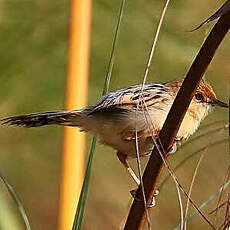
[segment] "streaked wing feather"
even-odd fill
[[[90,114],[97,112],[101,110],[105,110],[107,108],[115,107],[123,109],[131,109],[136,108],[138,103],[140,105],[153,106],[160,103],[164,97],[163,96],[167,91],[165,84],[160,84],[148,83],[144,85],[143,92],[142,91],[142,84],[123,89],[113,92],[103,97],[95,106],[91,107]]]

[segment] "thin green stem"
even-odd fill
[[[27,230],[31,230],[30,224],[24,208],[20,200],[15,192],[13,188],[2,174],[0,172],[0,178],[5,186],[12,199],[15,203],[21,215],[25,225],[26,229]]]

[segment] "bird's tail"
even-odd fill
[[[16,116],[5,118],[0,120],[0,124],[13,125],[17,126],[30,127],[37,127],[41,126],[54,124],[66,126],[81,126],[80,121],[83,115],[81,110],[66,111],[64,110],[65,111],[48,112],[36,113],[25,115]]]

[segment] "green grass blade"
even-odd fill
[[[8,182],[4,176],[0,173],[0,178],[5,186],[12,199],[15,203],[16,204],[19,211],[21,215],[25,225],[26,229],[27,230],[31,230],[30,224],[24,208],[23,207],[23,206],[20,200],[16,194],[13,188]]]
[[[199,208],[201,210],[205,208],[208,204],[209,203],[224,190],[228,187],[230,186],[230,181],[229,181],[227,182],[226,182],[223,186],[219,188],[217,192],[213,194],[204,202],[202,204]],[[196,216],[197,216],[197,212],[194,212],[184,220],[187,222],[190,221]],[[180,230],[180,223],[178,226],[173,229],[174,230]]]
[[[120,8],[119,13],[117,24],[115,30],[114,38],[113,39],[111,51],[110,58],[107,71],[106,76],[102,93],[102,95],[104,95],[108,92],[109,88],[110,81],[111,79],[112,71],[114,63],[115,55],[115,51],[117,43],[117,39],[119,34],[120,27],[122,18],[125,5],[126,0],[121,0],[121,4]]]
[[[81,230],[84,213],[85,207],[88,191],[88,187],[90,178],[92,163],[93,158],[96,145],[97,139],[98,138],[94,137],[92,143],[88,161],[83,185],[78,205],[77,212],[76,212],[74,221],[72,229],[75,230]],[[112,45],[111,53],[109,62],[107,72],[103,89],[102,94],[103,95],[105,95],[108,91],[113,69],[115,56],[115,52],[117,41],[117,40],[119,33],[120,26],[126,0],[122,0],[121,3],[118,19],[113,40]]]
[[[85,176],[83,185],[81,193],[77,210],[72,230],[80,230],[82,225],[83,218],[85,207],[88,191],[88,187],[90,178],[92,162],[94,155],[97,139],[95,135],[92,142],[89,158],[87,164]]]

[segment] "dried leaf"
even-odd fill
[[[224,15],[230,11],[230,0],[228,0],[221,6],[222,7],[218,10],[212,15],[207,19],[204,21],[198,26],[194,29],[188,32],[192,32],[199,29],[200,28],[204,25]]]

